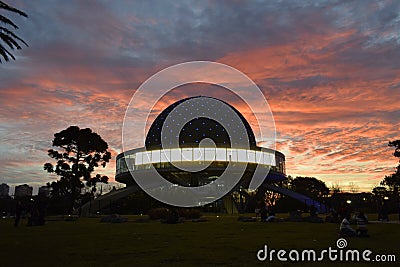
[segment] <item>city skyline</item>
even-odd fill
[[[393,149],[387,146],[389,141],[399,139],[400,111],[397,104],[400,99],[400,3],[395,1],[335,1],[239,2],[233,1],[209,2],[183,1],[150,3],[130,1],[111,4],[104,1],[88,2],[37,1],[33,2],[7,1],[12,5],[26,12],[29,18],[9,15],[20,28],[17,32],[30,46],[14,53],[18,60],[0,64],[0,182],[15,185],[27,183],[38,187],[58,177],[48,175],[43,169],[43,164],[51,161],[46,152],[51,146],[53,134],[74,125],[84,128],[88,127],[102,136],[109,144],[113,157],[107,168],[97,170],[114,180],[116,155],[122,152],[121,131],[125,110],[131,97],[140,84],[158,71],[175,64],[195,60],[208,60],[227,64],[245,73],[259,86],[268,100],[274,117],[277,131],[277,149],[286,155],[287,174],[294,176],[312,176],[325,181],[328,186],[338,184],[346,190],[352,182],[361,191],[369,191],[394,170],[398,162],[392,155]],[[175,101],[192,95],[206,95],[223,98],[243,113],[247,120],[252,121],[252,116],[241,100],[221,90],[197,87],[189,90],[179,89],[165,96],[155,108],[153,115]]]

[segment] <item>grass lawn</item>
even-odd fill
[[[399,244],[400,240],[400,224],[384,223],[377,223],[368,225],[371,236],[367,238],[348,238],[348,248],[364,250],[369,248],[375,254],[395,254],[397,259],[396,263],[343,263],[278,262],[276,258],[273,262],[259,262],[255,255],[266,243],[270,249],[313,249],[320,251],[329,247],[336,248],[338,225],[327,223],[320,224],[283,222],[279,223],[239,222],[236,216],[207,216],[208,222],[194,223],[189,221],[181,224],[167,225],[155,221],[138,223],[134,222],[137,217],[129,216],[129,222],[118,224],[100,223],[98,218],[82,218],[77,221],[48,221],[45,226],[35,227],[25,227],[26,221],[22,221],[21,226],[15,228],[11,219],[0,220],[0,266],[375,266],[400,266]]]

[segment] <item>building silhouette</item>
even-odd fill
[[[137,182],[137,178],[147,182],[146,187],[158,192],[168,192],[162,196],[173,198],[178,195],[183,195],[190,190],[183,189],[188,187],[209,188],[209,183],[213,186],[211,190],[217,191],[228,183],[234,183],[228,177],[220,183],[216,180],[222,177],[225,171],[230,167],[233,174],[238,174],[239,180],[235,182],[228,193],[219,198],[204,191],[199,191],[197,201],[184,206],[198,206],[211,205],[212,209],[225,211],[230,214],[248,212],[254,212],[258,202],[262,202],[267,190],[276,192],[294,199],[316,210],[320,213],[325,213],[329,210],[326,205],[306,196],[282,187],[280,182],[286,179],[285,160],[285,154],[269,148],[258,146],[251,125],[236,108],[225,102],[212,97],[198,96],[180,100],[170,105],[157,116],[148,130],[143,147],[134,148],[125,151],[116,157],[116,173],[115,180],[127,186],[98,197],[82,206],[82,215],[87,216],[110,208],[115,201],[133,194],[143,194],[143,189]],[[153,179],[154,169],[163,179],[169,181],[161,186],[158,180]],[[250,188],[254,177],[257,177],[256,190]]]
[[[9,196],[9,192],[10,188],[7,184],[3,183],[1,184],[0,185],[0,197],[7,197]]]
[[[15,190],[14,197],[21,197],[32,196],[33,191],[33,187],[26,184],[22,184],[24,185],[19,185],[15,187]]]
[[[170,186],[193,187],[199,187],[206,186],[219,178],[229,166],[234,171],[243,169],[240,180],[229,193],[222,198],[217,200],[212,203],[229,213],[242,212],[254,209],[255,200],[263,195],[269,184],[276,183],[286,179],[285,168],[285,156],[281,152],[271,149],[258,146],[251,126],[241,113],[231,105],[215,98],[200,96],[179,100],[162,111],[153,122],[148,131],[143,147],[133,148],[118,155],[116,159],[116,174],[115,178],[117,182],[124,183],[126,187],[101,196],[82,207],[82,215],[88,215],[107,208],[112,202],[129,195],[142,192],[141,188],[136,184],[132,174],[145,174],[153,167],[166,180],[170,182]],[[247,190],[254,174],[260,168],[267,171],[256,195],[252,194]],[[166,137],[162,132],[163,127],[168,133],[179,129],[179,133]],[[192,167],[200,171],[186,171]],[[206,201],[209,197],[204,195],[205,203],[211,203]],[[169,127],[167,117],[172,120]],[[212,143],[201,143],[211,139]],[[227,105],[230,109],[228,113]]]
[[[39,187],[38,191],[38,195],[41,196],[45,197],[49,197],[50,193],[50,188],[47,186],[43,186]]]

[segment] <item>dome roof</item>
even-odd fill
[[[232,106],[221,100],[214,98],[202,96],[197,96],[180,100],[169,106],[159,114],[152,124],[146,137],[145,144],[147,150],[162,149],[161,140],[161,131],[167,118],[173,110],[179,106],[182,108],[174,113],[171,121],[176,122],[176,127],[180,129],[179,134],[179,145],[181,148],[186,147],[198,147],[201,141],[206,138],[212,139],[217,147],[223,147],[244,148],[249,144],[251,148],[256,148],[256,142],[254,134],[249,124],[240,112]],[[235,129],[243,129],[243,127],[236,127],[236,125],[232,125],[236,135],[238,137],[235,143],[231,144],[231,140],[227,132],[223,125],[229,125],[234,123],[233,116],[226,113],[226,109],[221,108],[224,104],[231,108],[238,116],[243,124],[246,131],[237,133]],[[164,148],[168,148],[168,145],[173,146],[172,142],[164,143]],[[209,114],[201,111],[211,112],[214,119],[210,118]],[[179,105],[185,103],[191,105],[185,107]],[[168,140],[166,136],[163,136],[164,140]],[[197,110],[197,114],[191,114]]]

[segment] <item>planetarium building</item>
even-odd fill
[[[265,170],[262,184],[269,184],[285,180],[285,156],[277,151],[257,146],[254,134],[249,124],[243,116],[237,109],[223,101],[214,98],[202,96],[198,96],[180,100],[169,106],[158,115],[150,127],[145,140],[145,146],[140,148],[133,148],[118,155],[116,161],[116,181],[126,184],[127,188],[137,187],[135,175],[145,176],[151,169],[156,170],[161,176],[172,184],[187,187],[197,187],[209,184],[217,180],[230,165],[234,173],[237,168],[240,179],[230,191],[231,192],[247,190],[256,168]],[[223,105],[230,108],[232,114],[223,109]],[[239,122],[234,120],[233,117],[238,118]],[[168,137],[169,132],[174,138]],[[194,109],[196,114],[191,116]],[[245,171],[239,173],[239,169]]]

